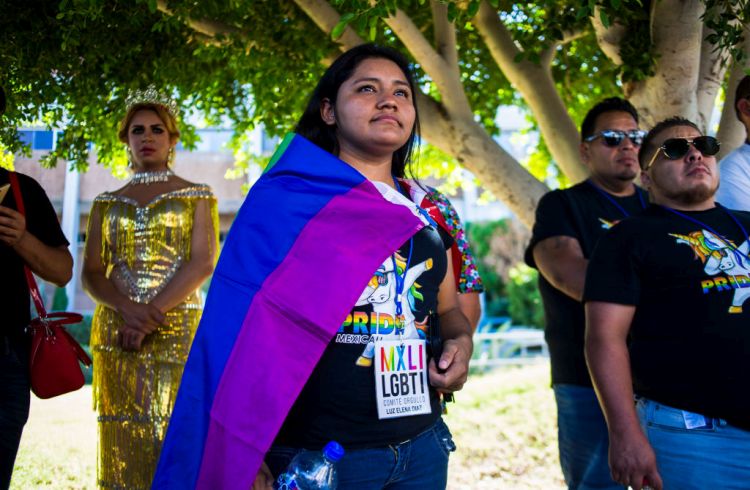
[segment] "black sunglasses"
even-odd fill
[[[597,138],[601,137],[605,145],[609,147],[618,147],[626,137],[631,141],[633,145],[637,146],[641,145],[646,134],[646,132],[642,130],[618,131],[620,130],[603,130],[584,139],[585,142],[591,142]]]
[[[657,149],[648,165],[643,169],[646,170],[654,163],[661,150],[667,158],[671,160],[676,160],[684,157],[689,151],[691,144],[704,156],[712,156],[717,154],[720,149],[720,142],[715,138],[711,136],[700,136],[693,139],[681,138],[672,138],[665,140],[663,144]]]

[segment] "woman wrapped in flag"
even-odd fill
[[[439,394],[459,390],[466,380],[472,349],[471,326],[459,309],[450,253],[452,238],[412,201],[402,183],[419,131],[413,76],[405,57],[390,49],[369,44],[356,47],[340,56],[322,76],[292,137],[285,139],[263,176],[252,188],[229,233],[208,293],[206,308],[190,355],[152,488],[268,488],[296,454],[305,449],[320,450],[329,440],[336,440],[347,450],[338,467],[340,489],[446,488],[448,456],[455,448],[449,430],[442,421]],[[439,327],[443,342],[441,353],[433,341]]]

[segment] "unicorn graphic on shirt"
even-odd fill
[[[614,220],[610,221],[600,217],[598,219],[601,224],[601,228],[607,230],[611,229],[614,226],[618,223],[619,223],[619,220]]]
[[[743,309],[743,304],[750,296],[750,259],[748,255],[750,247],[747,240],[738,247],[731,241],[723,238],[707,230],[700,230],[687,235],[675,234],[668,234],[677,239],[677,243],[686,244],[692,248],[696,256],[704,265],[704,272],[710,276],[725,275],[726,278],[720,277],[703,283],[704,293],[714,287],[718,290],[727,290],[734,289],[732,304],[729,308],[729,313],[741,313]]]
[[[359,366],[367,367],[372,365],[376,341],[388,339],[415,339],[420,338],[420,329],[416,322],[412,309],[415,299],[422,299],[416,279],[423,273],[432,268],[433,262],[431,258],[411,267],[404,273],[406,266],[406,260],[396,253],[396,266],[398,270],[394,270],[393,258],[388,257],[374,274],[357,301],[355,306],[360,306],[368,304],[372,305],[375,322],[371,327],[372,333],[366,346],[356,363]],[[396,286],[396,273],[404,275],[404,283],[402,297],[397,299]],[[402,316],[398,318],[396,312],[396,303],[400,299],[402,306]],[[390,325],[382,328],[390,320]]]

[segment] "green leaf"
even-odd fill
[[[458,9],[455,3],[452,2],[448,4],[448,10],[447,14],[448,16],[448,20],[452,22],[453,21],[455,20],[458,14]]]
[[[359,32],[363,32],[366,28],[367,30],[368,23],[368,19],[365,15],[360,15],[354,22],[356,29]]]
[[[601,11],[600,9],[600,19],[602,23],[602,24],[605,28],[609,28],[611,25],[610,18],[608,14],[602,9]]]
[[[356,17],[356,14],[352,12],[348,12],[343,14],[340,18],[339,22],[349,23],[350,22]]]
[[[148,0],[148,8],[151,14],[152,13],[153,14],[157,12],[157,0]]]
[[[480,6],[480,2],[475,0],[475,1],[470,2],[467,9],[467,15],[469,18],[473,18],[476,14],[478,11]]]
[[[396,13],[398,8],[397,1],[395,0],[385,0],[385,3],[387,11],[389,16],[394,16]]]
[[[344,21],[343,17],[334,27],[331,32],[331,39],[335,41],[339,39],[348,25],[348,22]]]

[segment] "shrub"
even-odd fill
[[[509,303],[509,313],[514,324],[523,325],[538,328],[544,328],[544,313],[540,295],[537,284],[538,272],[522,263],[520,263],[510,269],[509,273],[510,279],[507,285],[507,291]]]
[[[68,306],[68,302],[67,293],[65,288],[57,287],[55,290],[53,298],[52,306],[50,311],[65,311]]]

